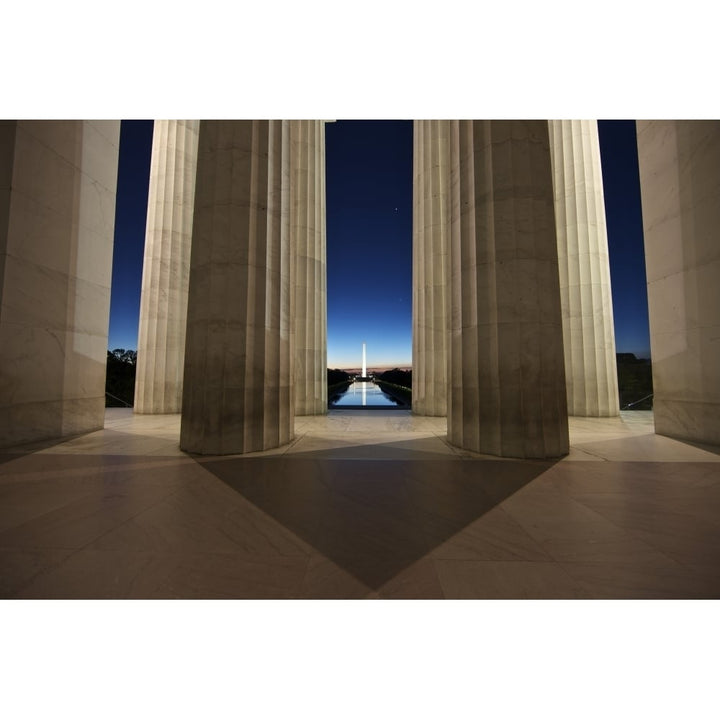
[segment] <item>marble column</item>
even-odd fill
[[[140,312],[134,410],[138,413],[177,413],[181,410],[187,303],[199,121],[177,120],[156,120],[154,124]]]
[[[84,433],[104,427],[105,383],[120,121],[0,121],[0,447]]]
[[[701,443],[720,444],[720,121],[637,121],[637,137],[645,245],[650,335],[653,376],[655,430],[660,434]]]
[[[548,121],[554,188],[568,409],[570,416],[610,417],[619,415],[619,409],[612,301],[603,187],[597,121]]]
[[[327,318],[326,260],[325,189],[325,136],[324,121],[290,121],[291,178],[290,203],[290,230],[294,252],[294,274],[295,400],[295,415],[321,415],[327,413]]]
[[[449,155],[449,121],[414,121],[413,182],[413,351],[412,406],[415,415],[442,416],[447,415],[448,351],[450,319],[449,312],[448,279],[449,275],[448,254],[450,176]]]
[[[448,438],[452,444],[473,451],[506,457],[533,458],[555,457],[568,453],[569,445],[552,176],[547,121],[452,121],[450,136],[451,193],[450,278],[451,317],[450,390],[448,401]]]
[[[293,357],[294,345],[292,321],[294,304],[290,236],[290,124],[286,121],[202,121],[200,125],[191,257],[180,446],[183,450],[204,454],[244,453],[277,447],[291,441],[294,432]]]

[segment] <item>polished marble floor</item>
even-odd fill
[[[61,443],[37,444],[0,452],[0,598],[406,598],[558,598],[720,598],[720,448],[701,447],[653,434],[652,412],[630,412],[617,419],[570,418],[571,453],[559,461],[504,460],[458,450],[447,444],[445,419],[414,417],[406,410],[370,411],[334,410],[326,417],[296,418],[296,439],[286,448],[246,456],[192,457],[178,450],[179,416],[137,416],[124,409],[107,409],[105,429]]]

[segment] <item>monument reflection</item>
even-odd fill
[[[343,392],[332,396],[329,404],[331,408],[340,407],[378,407],[382,406],[391,407],[403,406],[402,402],[393,398],[373,382],[367,381],[355,381],[348,386]]]

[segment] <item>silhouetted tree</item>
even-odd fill
[[[378,376],[379,380],[394,384],[403,387],[410,389],[412,388],[412,370],[402,370],[395,368],[385,372]]]
[[[107,352],[106,385],[106,407],[124,407],[133,405],[136,370],[137,352],[133,350],[127,350],[119,348]]]
[[[653,407],[652,397],[646,397],[653,393],[652,370],[651,360],[638,358],[632,353],[617,353],[616,358],[617,364],[619,399],[621,409],[648,410]],[[632,404],[631,408],[626,407]]]
[[[342,370],[338,369],[327,369],[327,377],[328,387],[351,381],[350,375],[346,372]]]
[[[395,400],[410,406],[412,402],[412,371],[401,370],[397,368],[383,372],[376,378],[376,382],[386,394],[392,396]]]

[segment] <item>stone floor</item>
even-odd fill
[[[720,449],[697,446],[653,434],[652,412],[625,413],[618,419],[570,418],[571,453],[559,461],[505,460],[462,451],[447,445],[445,419],[414,417],[407,411],[333,411],[326,417],[296,418],[296,441],[281,449],[246,456],[192,457],[178,450],[179,416],[137,416],[124,409],[107,410],[105,429],[58,444],[37,444],[0,452],[0,597],[7,598],[697,598],[720,598]]]

